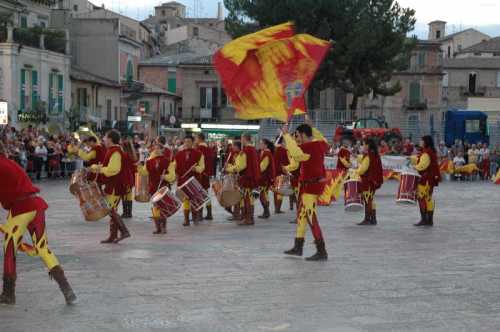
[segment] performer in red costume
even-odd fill
[[[175,169],[174,164],[169,157],[171,153],[167,153],[163,150],[167,149],[165,146],[166,140],[162,135],[156,139],[153,145],[153,151],[147,160],[144,166],[140,166],[138,169],[139,173],[144,176],[148,176],[149,184],[149,193],[151,196],[155,194],[158,189],[165,186],[169,186],[175,179]],[[159,209],[153,206],[152,209],[152,218],[155,225],[155,230],[153,234],[167,234],[167,219],[161,216]]]
[[[378,151],[377,145],[373,139],[365,139],[363,146],[363,154],[356,173],[361,179],[361,184],[360,188],[364,202],[365,210],[365,216],[363,221],[357,225],[377,225],[376,208],[374,201],[375,191],[380,188],[383,183],[383,174],[382,163]]]
[[[215,175],[214,163],[215,157],[213,149],[209,147],[205,141],[205,135],[202,133],[198,133],[195,138],[195,143],[196,149],[202,153],[204,160],[205,167],[202,173],[198,174],[197,178],[203,188],[209,192],[210,186],[210,177]],[[207,220],[213,220],[212,212],[212,208],[211,201],[206,204],[207,214],[205,218]],[[198,213],[198,219],[202,219],[203,210],[201,209]]]
[[[286,149],[282,146],[283,142],[283,138],[280,136],[277,140],[277,144],[275,148],[274,155],[274,161],[275,167],[276,177],[281,176],[285,174],[284,167],[290,164]],[[275,192],[273,196],[274,196],[275,214],[279,214],[283,213],[281,209],[283,198],[281,195]],[[291,198],[290,205],[292,209],[293,207],[292,198]]]
[[[441,179],[440,171],[436,152],[433,140],[431,136],[423,136],[420,145],[422,148],[421,154],[416,158],[412,158],[412,162],[415,166],[415,168],[419,173],[420,177],[417,187],[417,194],[421,216],[421,221],[414,226],[433,226],[433,218],[435,205],[432,196],[434,187],[438,186]]]
[[[108,238],[100,243],[117,243],[126,238],[130,237],[130,233],[117,212],[117,208],[122,197],[128,193],[128,171],[130,166],[126,164],[127,159],[120,145],[120,133],[115,130],[111,130],[106,134],[105,141],[107,152],[102,165],[95,165],[91,166],[91,171],[100,174],[100,178],[104,185],[104,191],[108,204],[111,208],[110,219],[110,233]],[[120,236],[117,235],[120,231]]]
[[[177,186],[179,187],[192,177],[202,173],[205,168],[205,164],[203,154],[198,150],[194,149],[193,144],[193,136],[186,136],[184,139],[184,145],[175,155],[174,161],[175,163],[175,171],[177,178]],[[196,222],[200,221],[198,210],[191,209],[190,203],[187,199],[183,201],[184,219],[183,226],[189,226],[190,222],[189,215],[191,210],[193,221]]]
[[[132,218],[133,196],[133,188],[135,184],[135,175],[137,172],[137,168],[136,164],[139,159],[131,139],[122,139],[122,149],[124,153],[125,160],[124,165],[127,165],[126,174],[127,194],[122,197],[122,201],[123,211],[122,218]]]
[[[259,158],[256,149],[252,145],[252,139],[250,134],[243,134],[241,137],[241,144],[243,148],[240,153],[236,156],[234,164],[227,164],[226,171],[230,173],[239,173],[239,184],[242,191],[242,203],[239,205],[243,207],[242,216],[243,221],[238,224],[243,226],[254,225],[254,207],[252,194],[254,189],[258,188],[260,176]]]
[[[235,140],[230,145],[231,148],[228,153],[225,161],[223,165],[222,171],[225,173],[230,173],[226,170],[235,168],[237,159],[241,158],[240,154],[242,154],[242,149],[241,142]],[[229,221],[242,221],[241,207],[242,209],[241,202],[240,202],[231,208],[226,208],[226,210],[232,214],[232,217],[228,218]]]
[[[15,287],[17,275],[16,268],[16,254],[18,249],[24,249],[30,256],[39,256],[48,269],[50,275],[58,284],[65,298],[67,305],[76,302],[76,297],[66,278],[63,270],[55,254],[49,249],[45,223],[45,211],[48,207],[46,203],[41,197],[37,196],[39,189],[34,186],[24,170],[15,163],[7,158],[7,152],[2,142],[0,142],[0,202],[4,209],[8,210],[7,224],[0,225],[0,231],[5,233],[4,244],[3,292],[0,296],[0,303],[14,305],[15,301]],[[22,244],[23,235],[27,230],[31,236],[33,247]]]
[[[259,218],[262,219],[268,219],[270,216],[270,211],[269,192],[273,186],[276,172],[275,169],[275,164],[273,156],[274,152],[274,144],[270,141],[266,139],[262,139],[260,146],[260,156],[259,160],[261,177],[259,183],[259,193],[260,201],[262,205],[264,212]]]
[[[103,147],[95,136],[91,136],[86,139],[84,143],[91,149],[87,150],[79,148],[77,152],[79,157],[85,162],[85,167],[90,167],[94,165],[102,164],[103,161],[106,154],[106,150],[104,146]],[[95,181],[97,178],[97,174],[89,174],[88,179],[90,181]]]
[[[338,158],[337,167],[336,165],[337,170],[343,173],[344,174],[348,171],[351,166],[350,157],[351,159],[351,153],[345,143],[343,143],[340,148],[338,154]]]
[[[318,197],[323,193],[325,184],[326,176],[324,165],[324,158],[330,147],[320,132],[312,127],[308,124],[302,124],[296,130],[301,143],[299,146],[288,132],[287,124],[284,126],[282,131],[286,146],[289,153],[290,157],[300,164],[299,189],[299,209],[295,241],[294,247],[284,253],[289,255],[302,256],[306,229],[309,223],[315,241],[317,252],[305,260],[314,261],[328,260],[328,255],[325,246],[323,235],[318,221],[316,209]]]

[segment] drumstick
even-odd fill
[[[183,178],[193,170],[196,166],[196,164],[193,164],[188,171],[184,173],[181,177],[182,178]]]

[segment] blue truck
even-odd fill
[[[485,143],[489,143],[489,138],[487,126],[487,122],[488,116],[484,112],[472,110],[450,109],[445,113],[445,144],[448,146],[452,146],[457,139],[470,144]]]

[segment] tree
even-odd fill
[[[375,95],[394,95],[401,90],[400,82],[390,83],[392,75],[395,71],[407,69],[416,38],[407,38],[408,33],[413,30],[415,23],[415,10],[408,8],[402,8],[395,0],[281,0],[277,1],[261,0],[223,0],[228,12],[225,22],[226,29],[234,38],[256,30],[289,21],[294,21],[298,32],[308,33],[320,38],[334,41],[333,48],[323,63],[311,87],[320,89],[337,86],[354,97],[349,109],[356,110],[359,97],[372,93]]]

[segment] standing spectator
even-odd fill
[[[442,140],[439,144],[437,151],[439,161],[441,161],[447,158],[449,154],[449,150],[448,149],[443,141]]]
[[[46,163],[47,159],[48,152],[43,140],[39,139],[37,144],[34,150],[34,166],[36,175],[36,179],[39,180],[41,179],[41,174],[43,166]]]

